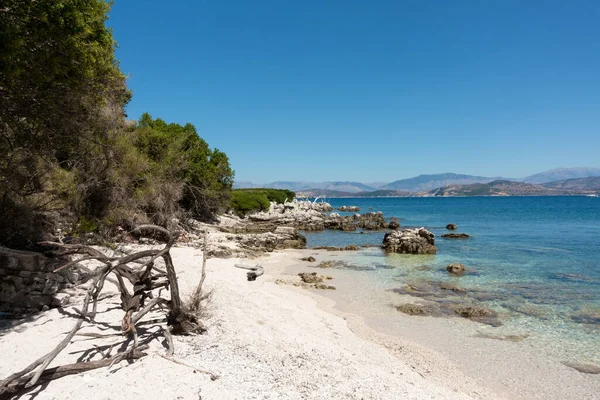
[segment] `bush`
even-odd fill
[[[250,213],[269,210],[270,202],[275,202],[281,204],[286,201],[291,201],[295,197],[295,193],[289,190],[273,189],[263,188],[265,189],[236,189],[231,192],[231,208],[237,215],[244,216]]]

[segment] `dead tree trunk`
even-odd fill
[[[173,342],[169,334],[184,334],[201,333],[206,330],[199,318],[200,301],[203,297],[202,286],[205,276],[205,260],[203,261],[202,278],[193,295],[200,300],[189,306],[184,306],[182,302],[175,269],[170,252],[178,236],[161,227],[152,225],[142,225],[132,232],[145,236],[161,237],[166,243],[165,248],[158,250],[146,250],[120,257],[110,257],[95,249],[88,246],[46,242],[40,243],[50,248],[46,255],[60,257],[74,255],[84,255],[80,259],[69,262],[56,270],[70,268],[82,260],[97,260],[105,265],[96,270],[93,281],[89,287],[81,309],[79,318],[67,336],[50,352],[22,370],[11,375],[0,382],[0,399],[11,397],[20,391],[50,380],[77,373],[114,364],[126,359],[137,359],[147,354],[141,352],[146,346],[138,346],[138,337],[136,325],[144,315],[154,310],[167,310],[166,320],[168,327],[163,327],[168,346],[168,355],[173,354]],[[105,281],[111,274],[116,276],[122,302],[121,306],[125,314],[121,323],[122,333],[131,337],[133,342],[126,350],[111,357],[106,356],[101,360],[77,363],[48,369],[49,365],[68,344],[85,323],[94,324],[99,296],[103,289]],[[156,295],[153,290],[165,287],[169,288],[170,298],[166,299]],[[165,272],[156,267],[155,263],[160,258],[165,262]],[[206,257],[206,234],[204,257]],[[127,286],[132,286],[131,292]],[[145,304],[146,299],[152,299]]]

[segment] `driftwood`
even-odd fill
[[[238,268],[243,269],[250,270],[247,274],[247,280],[250,281],[254,281],[260,276],[264,274],[264,268],[260,265],[256,264],[258,265],[253,266],[242,264],[235,264],[235,267]]]
[[[167,357],[171,358],[174,352],[173,340],[171,334],[183,334],[202,333],[206,330],[199,318],[201,302],[207,296],[202,291],[206,273],[206,233],[202,270],[202,278],[193,295],[191,304],[185,306],[181,299],[175,270],[170,251],[178,236],[161,227],[152,225],[142,225],[131,232],[144,236],[150,236],[163,239],[166,243],[164,249],[154,250],[145,250],[120,257],[110,257],[89,246],[48,242],[39,243],[50,249],[44,253],[49,256],[60,257],[75,255],[83,256],[60,267],[54,272],[69,268],[84,260],[95,260],[105,264],[96,270],[84,300],[76,323],[64,339],[49,353],[38,359],[22,370],[11,375],[0,382],[0,399],[9,398],[21,391],[57,378],[119,363],[124,360],[134,360],[147,355],[142,350],[148,349],[146,344],[140,345],[136,326],[144,315],[157,309],[166,313],[167,326],[161,328],[168,347]],[[48,369],[49,365],[67,346],[85,323],[94,324],[100,294],[109,275],[113,275],[120,292],[121,304],[124,314],[121,324],[123,334],[129,337],[131,344],[127,349],[110,357],[111,346],[106,354],[96,348],[104,358],[100,360],[74,363]],[[171,297],[167,299],[153,293],[153,290],[167,288]],[[165,265],[164,271],[154,265],[159,258],[163,260]]]

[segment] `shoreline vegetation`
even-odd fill
[[[136,122],[128,119],[124,109],[132,96],[115,55],[116,41],[106,24],[111,5],[103,0],[46,2],[7,0],[0,13],[2,48],[0,58],[0,248],[1,303],[0,336],[4,353],[0,363],[0,399],[44,395],[63,399],[140,398],[273,398],[403,398],[486,399],[518,393],[519,385],[530,384],[544,394],[552,394],[552,383],[542,388],[544,372],[558,385],[562,376],[574,386],[556,390],[561,396],[566,389],[581,398],[598,394],[597,365],[568,366],[536,358],[545,367],[504,392],[497,378],[490,391],[483,377],[474,378],[440,352],[397,335],[373,334],[358,316],[341,315],[324,296],[315,303],[316,293],[344,293],[338,282],[339,251],[358,251],[355,245],[308,251],[301,231],[381,232],[382,246],[390,252],[431,255],[436,253],[434,234],[423,228],[403,228],[397,219],[388,219],[380,212],[362,212],[352,205],[335,210],[324,201],[299,201],[293,191],[273,189],[233,189],[235,174],[224,151],[210,147],[193,125],[170,123],[144,112]],[[497,314],[486,308],[442,306],[434,310],[456,318],[443,328],[498,323]],[[478,186],[441,188],[434,195],[533,193],[536,189],[521,183],[498,181]],[[519,366],[507,379],[529,371],[527,359],[514,347],[510,353]],[[430,326],[394,310],[394,315],[417,331]],[[459,264],[451,264],[447,272],[457,276],[471,272]],[[398,304],[406,314],[423,314],[427,310]],[[561,193],[572,191],[573,182],[545,190]],[[490,353],[506,362],[504,343]],[[417,287],[404,289],[416,296],[425,291]],[[440,291],[459,292],[459,288],[439,287]],[[466,353],[465,365],[477,354]],[[243,269],[256,271],[250,280]],[[306,263],[315,265],[319,272],[306,268]]]

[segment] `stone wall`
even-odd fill
[[[40,253],[14,250],[0,246],[0,311],[17,310],[40,310],[45,306],[62,305],[57,303],[58,299],[55,295],[61,289],[72,286],[81,279],[81,274],[73,270],[54,272],[51,272],[66,261],[49,258]]]

